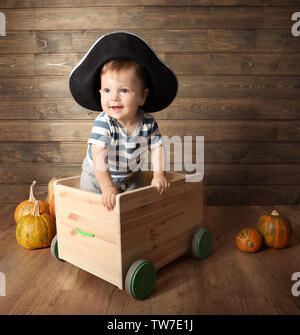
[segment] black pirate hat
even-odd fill
[[[149,94],[143,108],[146,112],[157,112],[167,107],[175,98],[177,91],[177,79],[174,73],[156,54],[146,42],[136,35],[126,32],[113,32],[102,36],[97,40],[82,59],[71,72],[69,80],[69,84],[72,95],[77,103],[90,110],[101,111],[103,110],[101,105],[99,89],[100,89],[100,72],[104,64],[110,60],[120,58],[133,60],[143,66],[147,73],[149,80]]]

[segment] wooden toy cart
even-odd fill
[[[195,257],[204,258],[210,254],[212,243],[212,236],[209,230],[202,228],[203,218],[203,182],[187,182],[184,174],[167,172],[167,177],[171,187],[161,196],[153,185],[118,194],[116,198],[116,205],[113,211],[109,211],[101,204],[101,195],[94,193],[80,190],[80,176],[59,179],[55,183],[55,198],[57,234],[51,244],[51,252],[54,258],[61,261],[66,261],[115,285],[120,289],[125,288],[129,295],[137,299],[143,299],[149,296],[155,284],[157,270],[190,250]],[[152,172],[144,172],[149,185],[152,178]],[[186,177],[192,179],[200,175],[193,174]]]

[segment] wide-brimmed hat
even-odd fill
[[[157,112],[167,107],[174,99],[176,95],[178,86],[176,76],[172,70],[161,60],[147,43],[137,35],[126,32],[111,32],[100,37],[71,72],[69,80],[69,84],[72,95],[77,103],[90,110],[101,111],[103,110],[101,105],[99,89],[100,89],[100,72],[104,64],[113,59],[131,59],[143,66],[147,73],[149,80],[149,94],[143,107],[146,112]]]

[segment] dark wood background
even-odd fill
[[[0,9],[6,16],[7,36],[0,39],[0,204],[20,202],[28,197],[29,184],[37,179],[36,196],[43,199],[46,195],[47,185],[52,176],[69,176],[79,174],[92,124],[97,113],[83,109],[72,99],[68,86],[68,74],[97,38],[103,34],[115,30],[125,30],[138,34],[150,44],[175,72],[179,80],[178,96],[171,106],[155,115],[163,134],[169,136],[180,135],[205,136],[205,203],[209,205],[250,204],[300,204],[300,37],[294,37],[291,32],[293,12],[300,11],[300,0],[196,0],[192,1],[180,0],[101,0],[53,0],[0,0]]]

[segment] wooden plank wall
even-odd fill
[[[33,179],[37,180],[36,196],[42,198],[46,195],[47,185],[52,176],[70,176],[79,174],[93,120],[98,114],[81,108],[71,97],[68,86],[68,77],[71,70],[97,38],[103,34],[115,30],[128,30],[143,37],[174,70],[179,80],[178,95],[172,106],[161,112],[155,114],[164,136],[188,135],[205,137],[205,204],[300,204],[300,39],[291,35],[291,15],[300,9],[300,0],[148,0],[86,0],[23,0],[0,0],[0,11],[6,15],[6,36],[0,38],[0,203],[17,203],[27,197],[29,186]]]

